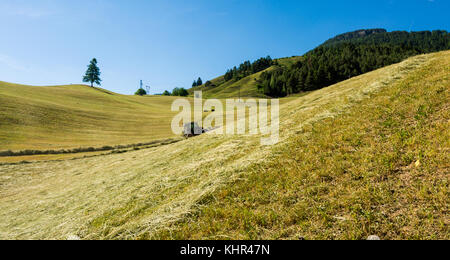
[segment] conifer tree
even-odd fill
[[[203,82],[201,78],[199,77],[196,83],[197,86],[199,86],[203,85]]]
[[[97,61],[94,57],[94,59],[92,59],[89,65],[85,75],[83,78],[83,82],[89,82],[91,83],[91,87],[93,87],[93,84],[101,85],[101,81],[100,76],[101,73],[100,70],[97,65]]]

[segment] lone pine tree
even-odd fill
[[[94,59],[92,59],[89,65],[85,75],[83,78],[83,82],[89,82],[91,83],[91,87],[93,87],[93,84],[101,85],[101,81],[100,76],[101,73],[100,70],[97,65],[97,61],[94,57]]]

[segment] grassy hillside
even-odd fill
[[[27,149],[35,150],[68,149],[82,147],[96,147],[108,145],[131,144],[173,137],[170,127],[170,123],[174,114],[170,110],[174,97],[145,97],[120,95],[101,89],[80,85],[42,87],[26,86],[0,82],[0,151],[9,150],[17,151]]]
[[[279,66],[273,66],[263,71],[253,74],[242,79],[238,81],[225,81],[224,76],[221,76],[210,81],[212,84],[209,88],[204,85],[197,87],[195,87],[189,90],[190,94],[194,94],[192,93],[199,90],[203,91],[203,96],[207,98],[218,98],[222,99],[231,98],[244,97],[268,97],[258,90],[258,84],[260,84],[260,80],[262,72],[269,72],[273,70],[277,67],[286,67],[290,66],[295,63],[302,58],[297,56],[296,57],[292,57],[277,59]]]
[[[379,70],[314,93],[291,103],[295,109],[291,111],[297,131],[286,139],[283,145],[276,147],[265,161],[249,165],[236,179],[203,199],[192,214],[155,233],[148,233],[143,238],[162,239],[362,239],[375,234],[384,239],[450,239],[448,226],[450,166],[449,162],[450,134],[449,130],[450,70],[450,51],[435,54],[415,57],[403,63]],[[324,99],[347,100],[334,107],[328,103],[326,110],[313,120],[305,116],[303,111],[311,108],[311,98],[317,107]],[[352,94],[338,95],[340,87],[359,92],[363,97]]]
[[[284,99],[280,113],[280,143],[274,146],[260,146],[260,136],[227,136],[205,135],[168,145],[138,151],[74,160],[0,166],[0,239],[22,238],[53,239],[80,238],[84,239],[195,238],[209,239],[288,238],[364,238],[368,235],[377,234],[383,238],[448,238],[448,152],[449,144],[448,121],[450,51],[415,57],[401,63],[378,70],[303,96]]]

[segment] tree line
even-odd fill
[[[174,88],[172,92],[167,91],[169,90],[164,91],[163,96],[180,96],[185,97],[189,95],[188,91],[184,88],[180,88],[176,87],[177,88]]]
[[[224,77],[225,81],[229,81],[232,80],[237,81],[250,75],[257,73],[266,69],[270,67],[275,63],[270,56],[266,56],[268,57],[264,57],[257,60],[252,63],[250,61],[246,61],[243,63],[238,67],[235,66],[234,68],[227,70]]]
[[[359,30],[359,33],[340,37],[344,40],[333,39],[304,55],[301,60],[289,67],[278,66],[272,71],[263,73],[257,88],[266,95],[273,97],[283,97],[291,94],[319,89],[339,82],[401,61],[409,57],[420,54],[440,51],[450,49],[450,37],[448,31],[402,32],[375,32],[367,36]]]

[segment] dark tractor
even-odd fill
[[[203,128],[199,127],[198,123],[192,122],[184,125],[184,131],[183,133],[186,138],[188,138],[200,135],[206,132],[205,131]]]

